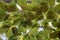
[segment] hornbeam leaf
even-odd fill
[[[6,32],[4,28],[2,26],[0,29],[0,33],[2,33]]]
[[[3,13],[2,9],[1,11],[0,14],[0,22],[3,21],[4,21],[4,19],[6,15],[7,14]]]
[[[30,36],[27,34],[26,34],[23,39],[26,40],[35,40],[35,36],[31,35]]]
[[[33,13],[34,12],[27,11],[27,13],[26,11],[24,15],[27,20],[33,20],[35,16]]]
[[[49,9],[46,15],[47,16],[47,20],[50,21],[55,20],[57,16],[55,12],[53,11],[55,10]]]
[[[4,20],[3,26],[6,25],[12,26],[10,25],[14,24],[10,21],[12,20],[6,20],[5,22]]]
[[[25,35],[23,39],[24,40],[29,40],[29,36],[27,35]]]
[[[30,35],[29,40],[36,40],[35,37],[36,36],[31,36]]]
[[[9,15],[7,14],[4,19],[5,20],[7,20],[9,17]]]
[[[54,27],[60,28],[60,21],[57,21],[52,23]]]
[[[44,0],[37,0],[39,1],[35,0],[31,0],[33,5],[37,5],[36,6],[40,5],[41,2],[44,2]]]
[[[16,40],[18,39],[14,36],[10,36],[8,40]]]
[[[58,0],[56,1],[60,3],[60,0]]]
[[[5,5],[5,10],[10,11],[8,12],[13,12],[17,10],[16,4],[14,0],[11,1],[11,2],[7,4],[6,2]]]
[[[20,32],[25,33],[27,28],[26,28],[22,25],[21,24],[18,28],[18,32],[20,33],[22,33]]]
[[[49,7],[53,7],[55,4],[55,0],[46,0],[46,2],[51,6]]]
[[[4,2],[0,2],[0,9],[5,10],[3,11],[7,11],[5,9],[6,4]]]
[[[49,24],[48,26],[48,22],[44,21],[46,22],[43,22],[44,26],[44,29],[50,29]]]
[[[5,16],[6,16],[5,4],[2,2],[0,2],[0,21],[3,21]]]
[[[6,35],[8,38],[12,36],[13,35],[12,30],[8,30],[8,32],[6,32]]]
[[[20,39],[18,40],[23,40],[24,36],[25,35],[20,35]]]
[[[54,7],[54,11],[58,14],[60,14],[60,4],[59,4]]]
[[[6,33],[6,35],[8,38],[8,40],[51,40],[53,38],[55,40],[57,39],[55,38],[59,38],[60,40],[60,35],[59,37],[60,33],[60,4],[55,5],[55,1],[57,0],[0,0],[0,22],[4,22],[2,23],[0,23],[0,33],[3,34],[1,33]],[[55,30],[52,28],[54,27],[58,28]],[[40,28],[41,26],[45,29],[44,30]],[[58,0],[56,1],[60,3],[60,1]],[[51,27],[50,25],[51,23]],[[42,30],[44,31],[41,31]]]
[[[6,8],[5,9],[10,12],[13,12],[17,10],[16,6],[14,5],[6,5]]]
[[[50,36],[48,36],[51,31],[46,29],[45,30],[38,33],[37,32],[36,38],[39,40],[49,40],[50,38]]]
[[[28,34],[29,35],[33,35],[33,36],[37,34],[38,27],[36,25],[33,29],[32,27],[30,31]]]
[[[40,9],[42,12],[46,12],[48,9],[48,3],[44,2],[41,2],[41,6]]]
[[[14,21],[20,18],[20,13],[16,12],[11,12],[10,16],[9,14],[9,20],[10,18],[13,22]],[[17,15],[17,13],[18,13],[18,14]]]
[[[24,6],[25,5],[26,7],[27,1],[25,0],[17,0],[17,2],[20,6]]]
[[[24,5],[20,7],[24,10],[27,10],[32,11],[34,6],[31,4],[25,6]]]
[[[50,33],[50,38],[54,38],[58,37],[60,40],[60,36],[58,35],[60,35],[60,31],[56,31],[52,33]]]
[[[23,27],[31,26],[32,24],[33,23],[29,20],[24,20],[26,21],[21,21],[21,25],[25,26]]]

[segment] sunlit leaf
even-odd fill
[[[58,0],[0,0],[0,33],[2,33],[0,34],[5,33],[8,39],[9,40],[60,40],[60,35],[59,37],[60,33],[60,4],[57,3],[60,3],[60,1]],[[54,2],[57,1],[56,3]],[[1,39],[1,35],[0,36]],[[4,39],[4,36],[3,37]]]
[[[9,29],[7,33],[6,31],[6,35],[8,38],[12,36],[13,34],[11,29]]]
[[[22,25],[23,26],[19,26],[18,29],[19,33],[22,33],[20,32],[25,33],[26,32],[26,28]]]
[[[30,33],[29,31],[28,35],[36,35],[37,33],[38,27],[33,27],[35,28],[31,28]]]
[[[25,0],[17,0],[17,2],[20,6],[24,6],[25,5],[26,7],[27,1]]]

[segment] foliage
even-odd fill
[[[51,39],[56,40],[60,40],[60,35],[59,37],[60,34],[60,0],[57,0],[57,1],[59,4],[55,5],[55,0],[1,0],[0,3],[0,34],[5,33],[8,39],[9,40],[53,40]],[[42,30],[38,29],[40,28],[44,28]],[[21,10],[20,8],[21,6]],[[17,7],[18,6],[20,7]]]

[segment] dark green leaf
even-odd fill
[[[57,14],[60,14],[60,4],[56,5],[54,9]]]

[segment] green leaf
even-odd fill
[[[12,24],[11,20],[8,20],[4,21],[3,25],[7,25],[11,26],[13,23]]]
[[[6,10],[5,11],[6,4],[4,2],[0,2],[0,9],[4,10],[5,12]]]
[[[32,27],[30,31],[28,34],[29,35],[33,35],[33,36],[37,34],[38,28],[36,25],[33,29]]]
[[[0,2],[0,21],[3,21],[5,16],[6,16],[5,4],[2,2]]]
[[[59,4],[55,6],[54,11],[58,14],[60,14],[60,4]]]
[[[26,11],[24,15],[24,17],[28,20],[33,20],[35,16],[35,13],[31,11]]]
[[[40,5],[41,2],[44,2],[44,0],[37,0],[39,1],[35,0],[31,0],[33,5],[37,5],[36,6]]]
[[[29,20],[21,20],[21,24],[19,25],[24,25],[22,26],[27,28],[27,26],[32,26],[32,22]]]
[[[48,29],[49,31],[50,28],[48,24],[49,23],[45,21],[46,22],[43,22],[44,25],[44,29]]]
[[[56,31],[52,33],[50,33],[50,37],[53,38],[59,38],[60,40],[60,36],[58,35],[60,35],[60,31]]]
[[[2,1],[2,0],[0,2],[0,22],[4,22],[2,23],[0,23],[0,33],[3,34],[1,33],[6,33],[6,35],[9,39],[7,40],[51,40],[53,38],[55,40],[57,39],[55,38],[59,38],[60,40],[60,35],[59,37],[60,33],[60,4],[55,5],[55,0],[11,0],[13,1],[9,0],[10,1],[12,1],[8,3],[3,1],[7,1],[5,0]],[[52,25],[58,29],[54,30],[50,27],[49,22],[52,22]],[[18,4],[20,7],[21,5],[22,11],[17,9],[16,5],[17,6],[16,4]],[[41,26],[45,29],[42,31],[40,31],[39,27]],[[44,22],[40,23],[42,20]],[[7,11],[9,14],[6,14]],[[39,20],[39,23],[41,24],[36,23],[38,22]],[[59,0],[56,1],[59,2],[60,2]]]
[[[2,33],[6,32],[6,28],[5,30],[2,26],[0,29],[0,33]]]
[[[29,36],[25,35],[23,39],[25,40],[29,40]]]
[[[35,37],[36,36],[30,35],[30,37],[27,33],[24,37],[24,40],[36,40]]]
[[[6,31],[6,35],[8,38],[12,36],[13,34],[11,29],[9,29],[7,33]]]
[[[17,7],[14,5],[6,5],[5,9],[10,12],[13,12],[17,10]]]
[[[29,40],[35,40],[35,36],[30,36]]]
[[[28,4],[22,6],[20,7],[24,10],[26,10],[29,11],[27,10],[32,11],[34,6],[32,3],[26,3]]]
[[[57,16],[55,12],[53,11],[55,10],[49,9],[46,15],[47,18],[45,18],[49,21],[55,20]]]
[[[58,21],[52,23],[55,28],[56,26],[59,30],[60,26],[60,22]]]
[[[0,23],[2,20],[3,22],[6,15],[4,11],[2,10],[0,10]]]
[[[8,40],[16,40],[18,39],[14,36],[10,36]]]
[[[17,2],[20,6],[24,6],[25,5],[26,7],[27,1],[25,0],[17,0]]]
[[[10,17],[9,15],[9,19],[13,20],[14,21],[20,18],[20,13],[16,12],[11,12]],[[18,13],[18,14],[17,15],[17,13]]]
[[[5,3],[5,10],[10,11],[8,12],[13,12],[17,10],[16,4],[14,0],[11,0],[13,1],[9,3]]]
[[[38,33],[37,32],[37,36],[36,36],[38,40],[50,40],[50,37],[48,36],[51,31],[46,29],[45,30]]]
[[[56,1],[60,3],[60,0],[58,0]]]
[[[21,32],[25,33],[27,28],[26,28],[22,25],[21,24],[18,28],[18,32],[21,33]]]
[[[46,2],[41,2],[41,6],[40,9],[42,12],[46,12],[48,9],[48,3]]]
[[[50,6],[51,7],[53,7],[55,4],[55,0],[46,0]]]

